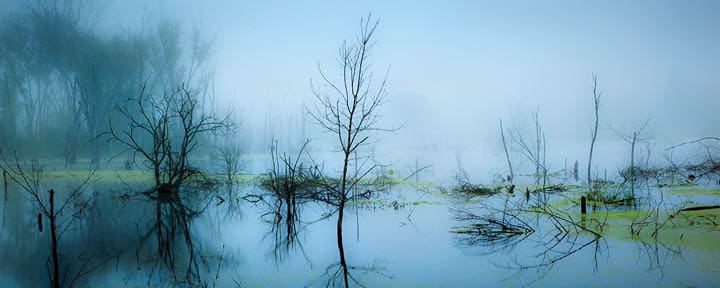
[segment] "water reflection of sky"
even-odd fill
[[[718,284],[716,274],[718,252],[685,247],[680,258],[670,251],[678,247],[632,241],[624,237],[603,237],[599,252],[591,246],[547,268],[520,270],[504,267],[519,263],[531,265],[543,260],[532,256],[543,250],[534,236],[513,248],[484,255],[482,248],[459,247],[449,231],[459,225],[449,210],[452,204],[419,204],[397,209],[390,208],[360,211],[356,218],[353,206],[348,206],[345,228],[345,252],[350,265],[358,267],[371,267],[380,270],[364,273],[356,272],[355,276],[369,287],[474,287],[487,285],[575,287],[590,283],[601,286],[660,286],[669,287]],[[233,287],[233,280],[242,281],[244,287],[295,287],[318,282],[327,266],[337,262],[334,218],[306,226],[299,235],[303,250],[293,250],[280,262],[272,258],[272,238],[264,238],[269,225],[259,220],[262,210],[243,204],[242,214],[228,215],[224,206],[211,206],[203,215],[193,221],[192,231],[200,253],[208,258],[209,268],[201,268],[203,280],[214,279],[217,256],[222,254],[224,261],[220,272],[218,287]],[[9,200],[26,204],[2,206],[6,221],[3,227],[1,260],[4,268],[0,280],[5,287],[22,286],[44,286],[46,278],[33,276],[44,273],[44,260],[48,252],[47,234],[38,234],[26,202],[13,197]],[[83,228],[71,230],[62,245],[65,255],[78,255],[87,249],[117,249],[133,244],[136,238],[137,223],[148,214],[138,212],[144,208],[126,209],[106,196],[95,199],[99,212],[92,221],[84,222]],[[147,281],[149,263],[138,264],[134,248],[129,248],[117,262],[113,261],[91,274],[86,282],[107,287],[144,285]],[[454,203],[449,199],[418,192],[409,187],[399,187],[388,199],[399,199],[408,203],[423,201],[438,203]],[[312,205],[301,210],[304,222],[318,218],[327,209]],[[717,197],[706,196],[705,200],[717,202]],[[72,258],[65,258],[66,263],[79,263]],[[109,187],[97,187],[104,196],[102,190]]]

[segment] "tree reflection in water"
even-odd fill
[[[245,199],[256,205],[262,211],[261,219],[270,225],[269,231],[265,235],[264,239],[272,238],[273,244],[270,252],[276,263],[281,262],[292,249],[299,248],[304,255],[303,247],[298,238],[299,232],[303,230],[305,225],[309,224],[302,221],[300,215],[301,207],[313,201],[314,190],[317,186],[316,181],[320,178],[317,166],[307,165],[303,162],[304,153],[308,143],[307,141],[303,144],[294,157],[287,154],[278,152],[276,140],[271,146],[272,167],[260,180],[259,186],[264,190],[245,196]]]
[[[145,223],[145,233],[141,233],[136,252],[137,263],[151,263],[151,268],[148,277],[148,285],[152,282],[155,276],[161,283],[168,275],[173,282],[178,284],[182,283],[192,286],[199,285],[201,281],[201,265],[207,266],[207,260],[200,251],[200,246],[194,241],[191,223],[198,216],[205,211],[215,193],[213,183],[203,176],[186,182],[182,188],[177,186],[161,185],[148,191],[138,194],[136,198],[150,205],[148,211],[154,214],[154,221]],[[157,241],[150,241],[154,237]],[[153,217],[142,217],[146,219]]]

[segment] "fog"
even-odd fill
[[[384,139],[398,145],[494,145],[497,141],[497,121],[501,118],[509,122],[539,105],[548,139],[553,143],[587,141],[592,120],[591,73],[597,73],[603,95],[600,128],[630,126],[651,117],[652,137],[658,141],[676,141],[717,134],[718,129],[712,116],[719,105],[720,41],[718,37],[720,5],[712,1],[685,3],[674,1],[606,1],[599,3],[516,1],[454,1],[439,3],[431,1],[394,2],[380,1],[347,2],[327,1],[300,2],[172,1],[109,1],[101,5],[97,29],[104,32],[131,31],[160,18],[178,21],[185,32],[198,27],[215,42],[211,55],[215,89],[220,101],[233,107],[248,126],[261,126],[267,114],[302,113],[302,104],[313,100],[310,90],[310,80],[319,78],[317,64],[335,73],[336,48],[345,40],[353,38],[361,17],[371,12],[380,19],[372,60],[375,73],[380,74],[389,69],[389,95],[382,113],[384,123],[403,126],[398,135]],[[4,0],[1,10],[8,14],[19,4]],[[601,133],[600,141],[616,138],[614,133]]]
[[[367,251],[360,243],[360,214],[382,229],[401,222],[403,237],[414,247],[442,242],[438,255],[449,263],[473,259],[457,252],[442,233],[425,240],[404,207],[422,206],[416,216],[431,232],[444,233],[457,227],[457,206],[481,203],[454,195],[462,188],[494,189],[515,198],[516,185],[530,204],[531,190],[543,208],[548,202],[546,188],[564,187],[574,196],[591,197],[602,188],[631,193],[632,211],[661,210],[651,194],[673,185],[696,185],[717,191],[720,83],[720,1],[370,1],[0,0],[0,166],[4,179],[5,203],[10,190],[24,196],[23,206],[3,210],[0,249],[29,237],[36,241],[48,241],[25,228],[59,217],[38,193],[54,187],[78,187],[57,193],[68,200],[82,199],[107,211],[96,210],[98,222],[78,224],[77,231],[103,238],[94,242],[75,234],[67,237],[89,242],[97,251],[118,251],[125,268],[113,271],[100,260],[98,278],[111,284],[127,277],[126,285],[138,284],[145,275],[164,285],[161,268],[135,274],[125,246],[108,235],[127,234],[155,214],[137,242],[137,267],[144,256],[161,266],[188,254],[187,283],[220,277],[196,267],[194,238],[221,262],[225,246],[240,234],[253,234],[242,242],[263,241],[272,233],[287,235],[287,249],[311,221],[300,217],[299,210],[319,219],[322,233],[335,229],[325,223],[337,215],[337,240],[345,287],[349,286],[342,236],[343,210],[347,202],[357,220],[357,239],[348,250]],[[310,282],[303,261],[335,259],[335,239],[308,243],[309,253],[288,258],[296,281],[270,284],[291,287]],[[381,247],[406,261],[396,267],[404,284],[438,284],[438,274],[423,277],[403,247]],[[276,271],[257,251],[245,251],[251,244],[229,248],[232,263],[242,266],[244,252],[271,279]],[[43,285],[25,275],[9,276],[0,271],[0,285]],[[647,191],[647,202],[635,203],[636,179],[641,172]],[[447,283],[471,287],[463,265]],[[682,279],[685,269],[711,279],[697,269],[672,266],[670,280]],[[567,225],[600,238],[608,236],[585,226],[584,209],[582,227],[575,221]],[[23,271],[39,265],[27,259],[13,268]],[[419,195],[407,196],[395,184],[412,186]],[[347,100],[367,90],[355,115],[355,103]],[[0,255],[0,263],[13,263],[21,255]],[[6,213],[17,215],[18,223],[5,225]],[[44,260],[50,252],[36,248],[32,254]],[[249,277],[250,286],[263,286],[262,278]],[[290,179],[292,193],[276,188]],[[275,225],[262,238],[258,232],[271,222]],[[711,196],[693,203],[718,204]],[[370,232],[368,236],[380,238],[393,233]],[[157,235],[157,247],[142,242]],[[237,279],[221,276],[225,288]],[[187,247],[171,241],[184,235]],[[87,252],[73,243],[70,250],[82,254]],[[124,206],[142,197],[142,206]],[[225,227],[246,224],[248,231]],[[622,253],[640,249],[620,245]],[[598,112],[597,141],[592,135]],[[601,283],[616,287],[620,278]],[[549,227],[554,218],[536,222]],[[636,286],[648,285],[641,274]],[[389,192],[388,198],[376,197],[376,192]],[[238,220],[244,212],[254,220]],[[501,202],[492,197],[487,207]],[[668,204],[688,203],[673,198]],[[348,191],[367,188],[367,194]],[[384,287],[389,282],[370,280]],[[196,228],[198,220],[209,227]],[[540,286],[557,284],[549,279]],[[78,175],[89,173],[83,183]],[[283,218],[288,226],[277,228]]]
[[[395,135],[383,135],[384,144],[423,146],[431,145],[498,148],[498,118],[510,124],[539,105],[549,145],[588,142],[592,122],[591,75],[597,73],[602,93],[600,141],[616,141],[617,137],[610,127],[622,129],[640,125],[649,117],[652,140],[661,143],[673,143],[719,133],[713,114],[720,105],[720,70],[719,5],[710,0],[685,3],[674,1],[606,1],[595,3],[524,1],[454,1],[439,3],[432,1],[395,2],[379,1],[349,2],[242,3],[219,1],[109,1],[100,24],[107,29],[136,26],[143,17],[167,17],[181,22],[184,29],[201,27],[216,40],[213,56],[217,94],[240,114],[249,128],[261,126],[267,114],[302,113],[302,104],[313,101],[309,81],[319,79],[317,64],[336,73],[336,50],[343,40],[352,39],[362,17],[370,12],[381,19],[372,60],[375,74],[381,74],[389,68],[389,102],[382,108],[383,124],[403,126]]]
[[[497,118],[510,118],[513,113],[541,106],[547,131],[555,141],[586,141],[591,121],[591,73],[597,73],[604,94],[602,111],[607,124],[619,125],[641,122],[651,114],[655,138],[693,138],[718,132],[711,117],[720,100],[717,94],[720,63],[717,14],[720,8],[713,0],[684,3],[673,1],[612,1],[597,3],[518,1],[507,3],[501,1],[401,2],[373,1],[337,3],[333,1],[306,3],[250,3],[179,1],[110,1],[105,9],[107,14],[100,22],[111,27],[130,27],[137,24],[143,14],[178,19],[185,29],[200,26],[215,38],[216,87],[219,95],[246,113],[253,122],[260,121],[270,105],[295,112],[302,103],[312,100],[308,81],[318,78],[317,64],[334,71],[336,48],[343,40],[352,38],[361,18],[371,12],[381,20],[372,62],[378,74],[390,67],[390,94],[383,114],[386,122],[405,124],[400,138],[414,139],[423,135],[430,141],[468,144],[496,138]]]

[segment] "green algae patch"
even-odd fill
[[[588,189],[587,186],[572,184],[563,184],[563,188],[564,187],[568,190],[579,190]]]
[[[581,196],[587,195],[586,193],[580,192],[570,192],[564,195],[568,197],[552,201],[548,205],[553,208],[562,209],[562,210],[574,207],[579,211],[580,201]],[[593,200],[588,196],[586,203],[587,207],[596,207],[600,206],[605,207],[626,207],[629,206],[625,204],[624,200],[613,201],[609,201],[605,202]]]
[[[553,208],[562,209],[580,205],[580,201],[578,196],[578,198],[565,198],[553,201],[548,204],[549,206]]]
[[[662,188],[672,188],[691,187],[695,187],[698,185],[695,183],[659,183],[661,184],[656,184],[655,187]]]
[[[250,182],[262,177],[262,176],[254,174],[236,174],[231,176],[232,180],[241,183],[246,182]],[[212,176],[215,178],[224,180],[228,177],[227,176],[222,174],[213,174]]]
[[[445,203],[438,201],[416,201],[414,202],[410,202],[409,204],[414,206],[423,205],[440,205],[445,204]]]
[[[378,207],[401,208],[409,206],[437,205],[461,204],[462,203],[478,203],[474,201],[464,201],[449,202],[441,201],[432,201],[422,200],[407,202],[396,201],[374,200],[363,200],[361,201],[351,201],[346,204],[352,206],[373,206]]]
[[[131,170],[121,170],[115,171],[105,170],[92,172],[88,170],[70,170],[66,171],[59,170],[55,171],[50,171],[42,172],[41,179],[53,182],[82,181],[88,179],[90,183],[113,184],[132,183],[149,184],[154,184],[154,177],[151,171]],[[240,184],[249,183],[260,176],[252,174],[238,174],[231,177]],[[226,176],[221,174],[208,174],[209,177],[222,181],[226,180]]]
[[[411,202],[407,202],[391,201],[391,202],[380,200],[364,200],[362,201],[352,201],[347,203],[348,206],[370,206],[380,208],[389,208],[398,209],[407,207],[411,206],[432,205],[445,205],[448,203],[437,201],[423,201],[425,200]]]
[[[683,211],[670,214],[653,210],[597,212],[577,216],[582,224],[583,220],[590,225],[596,225],[603,236],[624,240],[648,243],[659,243],[696,249],[703,251],[720,251],[720,229],[720,208],[694,211]]]
[[[720,189],[674,189],[670,190],[667,190],[667,192],[677,195],[693,195],[714,196],[720,196]]]
[[[95,183],[118,183],[135,182],[144,183],[153,181],[153,177],[152,173],[143,171],[94,171],[73,170],[69,171],[49,171],[44,173],[48,180],[53,181],[82,181],[86,179],[90,176],[89,181]]]
[[[440,189],[429,193],[428,194],[434,197],[441,198],[449,198],[456,197],[444,189]]]

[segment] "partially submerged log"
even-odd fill
[[[679,210],[678,212],[691,211],[697,211],[715,209],[720,209],[720,205],[714,205],[710,206],[700,206],[684,208]]]
[[[454,218],[459,221],[470,222],[466,225],[461,227],[455,227],[450,233],[469,235],[474,238],[474,242],[478,241],[489,242],[503,241],[516,236],[531,234],[535,231],[529,224],[522,220],[516,215],[510,214],[508,210],[499,211],[502,215],[493,215],[493,213],[486,215],[480,215],[464,210],[454,210]]]
[[[567,190],[567,187],[563,186],[565,185],[558,184],[560,185],[552,185],[538,188],[531,191],[532,193],[545,192],[563,192]]]

